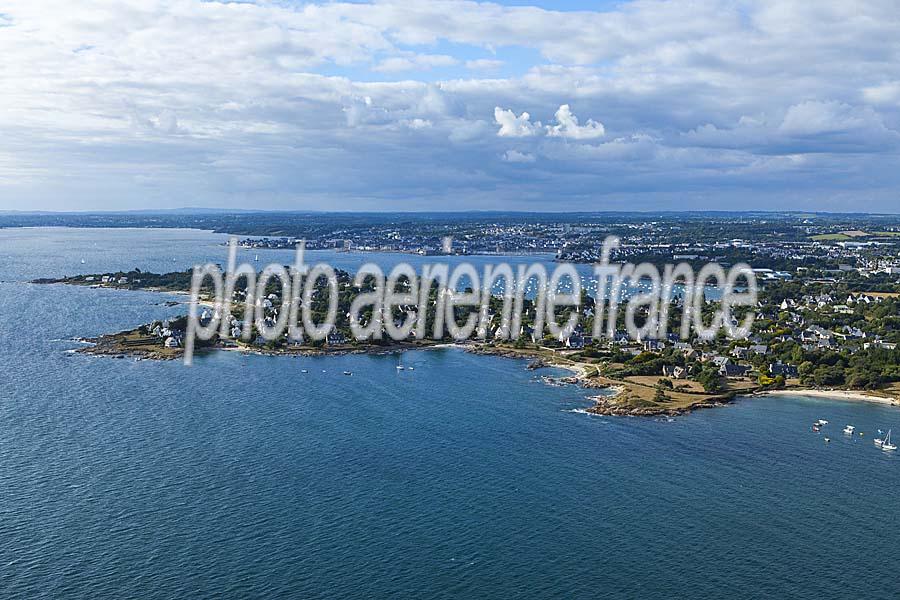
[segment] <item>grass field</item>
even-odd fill
[[[843,233],[834,233],[832,234],[821,234],[813,236],[812,235],[810,239],[814,241],[844,241],[852,239],[851,237]]]

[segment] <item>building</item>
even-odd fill
[[[799,376],[799,372],[797,366],[777,362],[769,365],[769,374],[774,377],[775,376],[781,375],[786,378],[795,378]]]
[[[745,377],[750,370],[751,367],[732,363],[728,363],[721,366],[719,370],[719,374],[724,377],[732,378],[737,377]]]

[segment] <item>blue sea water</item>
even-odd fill
[[[441,350],[406,353],[402,361],[416,370],[396,372],[396,356],[358,356],[311,358],[265,357],[222,352],[200,357],[191,369],[176,363],[73,355],[73,338],[118,330],[186,310],[164,305],[171,295],[26,284],[31,278],[118,269],[180,270],[202,260],[221,260],[224,237],[197,231],[20,229],[0,233],[0,598],[208,597],[663,598],[683,597],[778,598],[896,597],[900,588],[900,457],[880,451],[870,441],[878,428],[900,430],[900,409],[879,405],[793,397],[747,399],[668,422],[594,417],[576,412],[589,404],[584,389],[543,385],[520,361]],[[829,445],[808,426],[817,418],[829,419]],[[850,422],[867,435],[847,439],[839,430]],[[333,255],[335,260],[364,262],[372,255]]]

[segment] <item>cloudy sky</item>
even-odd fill
[[[900,212],[900,8],[895,0],[532,1],[485,3],[451,0],[403,0],[368,3],[220,2],[193,0],[4,0],[0,5],[0,210],[166,208],[186,206],[334,210],[512,209],[517,210],[799,209]]]

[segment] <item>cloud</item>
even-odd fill
[[[464,63],[466,68],[472,70],[495,70],[504,66],[504,61],[493,59],[475,59],[473,60],[468,60]]]
[[[533,163],[536,159],[534,154],[524,153],[514,150],[507,150],[502,157],[503,161],[511,163]]]
[[[781,132],[789,135],[808,136],[873,128],[880,128],[880,120],[871,109],[855,109],[847,104],[836,101],[808,101],[789,107],[779,128]]]
[[[496,123],[501,126],[497,133],[498,137],[524,137],[545,134],[550,137],[558,137],[576,140],[586,140],[601,137],[606,133],[603,124],[590,119],[583,126],[579,124],[578,118],[572,113],[568,104],[562,104],[555,113],[556,125],[543,126],[540,122],[531,123],[529,112],[524,112],[517,117],[512,110],[495,107],[494,112]]]
[[[371,69],[376,72],[395,72],[416,70],[421,71],[426,71],[433,68],[453,66],[459,64],[458,60],[451,56],[445,55],[414,55],[403,57],[393,57],[384,59]]]
[[[495,122],[501,127],[497,133],[498,137],[525,137],[534,135],[541,131],[541,123],[531,123],[529,112],[523,112],[518,116],[511,110],[494,107],[494,113]]]
[[[5,61],[0,79],[0,208],[113,208],[192,204],[301,208],[435,208],[451,197],[458,208],[590,208],[599,196],[629,208],[665,208],[671,199],[692,198],[698,208],[751,199],[758,208],[836,206],[850,198],[874,210],[895,210],[900,154],[900,27],[892,0],[839,1],[767,0],[627,1],[596,11],[563,11],[471,1],[384,0],[379,2],[240,3],[193,0],[84,0],[75,11],[65,0],[4,0],[0,44]],[[506,163],[533,158],[528,169],[513,169]]]
[[[552,137],[562,137],[574,139],[590,139],[601,137],[606,133],[603,124],[590,119],[583,126],[579,126],[577,117],[572,113],[568,104],[564,104],[559,107],[555,114],[557,125],[547,127],[547,134]]]

